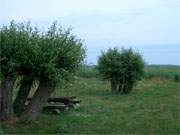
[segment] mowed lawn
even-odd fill
[[[180,134],[180,84],[171,80],[163,79],[159,78],[149,79],[143,80],[137,84],[132,93],[128,95],[115,95],[111,94],[109,90],[110,88],[109,83],[96,78],[79,78],[75,83],[68,87],[63,89],[57,89],[54,95],[65,96],[76,96],[83,101],[79,109],[66,111],[62,113],[57,115],[45,112],[41,115],[37,121],[29,123],[23,123],[12,126],[3,125],[3,133],[28,134],[38,133],[41,134],[89,134],[132,134],[139,135],[143,134],[172,135]]]

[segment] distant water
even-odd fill
[[[130,47],[137,51],[139,51],[143,56],[143,57],[147,64],[165,65],[180,65],[180,45],[134,45],[130,46],[124,46],[125,47],[123,48],[128,48]],[[88,44],[87,49],[87,59],[86,57],[87,64],[97,64],[97,60],[99,55],[101,55],[101,51],[105,51],[110,47],[112,48],[113,46],[89,46]],[[122,46],[116,46],[116,47],[120,48],[124,47]]]

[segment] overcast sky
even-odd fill
[[[87,62],[96,63],[98,54],[100,55],[101,50],[106,50],[110,47],[131,47],[140,51],[143,55],[147,63],[152,64],[176,64],[180,65],[180,0],[0,0],[0,24],[8,24],[13,19],[19,22],[30,20],[34,24],[41,26],[45,28],[51,24],[55,20],[56,20],[65,27],[71,26],[73,29],[73,33],[77,35],[80,38],[84,39],[84,44],[87,48]]]

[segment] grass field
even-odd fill
[[[174,80],[177,76],[179,82],[180,80],[180,66],[170,66],[166,65],[168,66],[158,65],[150,65],[152,66],[147,66],[145,67],[145,71],[144,78],[149,78],[160,77],[165,78],[172,79]],[[98,77],[99,75],[97,70],[95,66],[88,66],[86,67],[82,67],[78,75],[84,78]]]
[[[180,82],[180,66],[146,66],[145,69],[145,78],[161,77],[165,78],[174,79],[176,78],[174,77],[178,77]]]
[[[178,82],[164,78],[159,78],[145,79],[139,82],[136,86],[131,94],[127,95],[112,95],[109,90],[109,83],[96,78],[80,78],[76,80],[75,84],[63,89],[57,89],[54,95],[69,96],[76,95],[82,102],[80,108],[76,110],[71,110],[57,115],[48,113],[42,113],[42,114],[37,121],[30,123],[20,123],[13,126],[7,126],[3,125],[3,132],[8,134],[12,133],[19,134],[34,134],[32,133],[41,134],[56,134],[54,133],[63,134],[117,134],[133,134],[137,135],[146,134],[153,135],[151,134],[171,135],[175,135],[180,133],[180,103],[179,105],[180,97],[180,86]]]

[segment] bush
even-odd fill
[[[110,80],[111,84],[111,90],[113,93],[120,92],[124,93],[125,94],[129,93],[132,90],[133,86],[137,80],[140,80],[143,74],[144,63],[142,58],[140,54],[137,52],[135,52],[131,49],[123,49],[120,51],[116,48],[112,49],[110,49],[105,53],[103,52],[98,61],[98,66],[97,68],[104,79],[106,79]]]
[[[180,82],[180,75],[176,74],[174,77],[174,81],[179,82]]]

